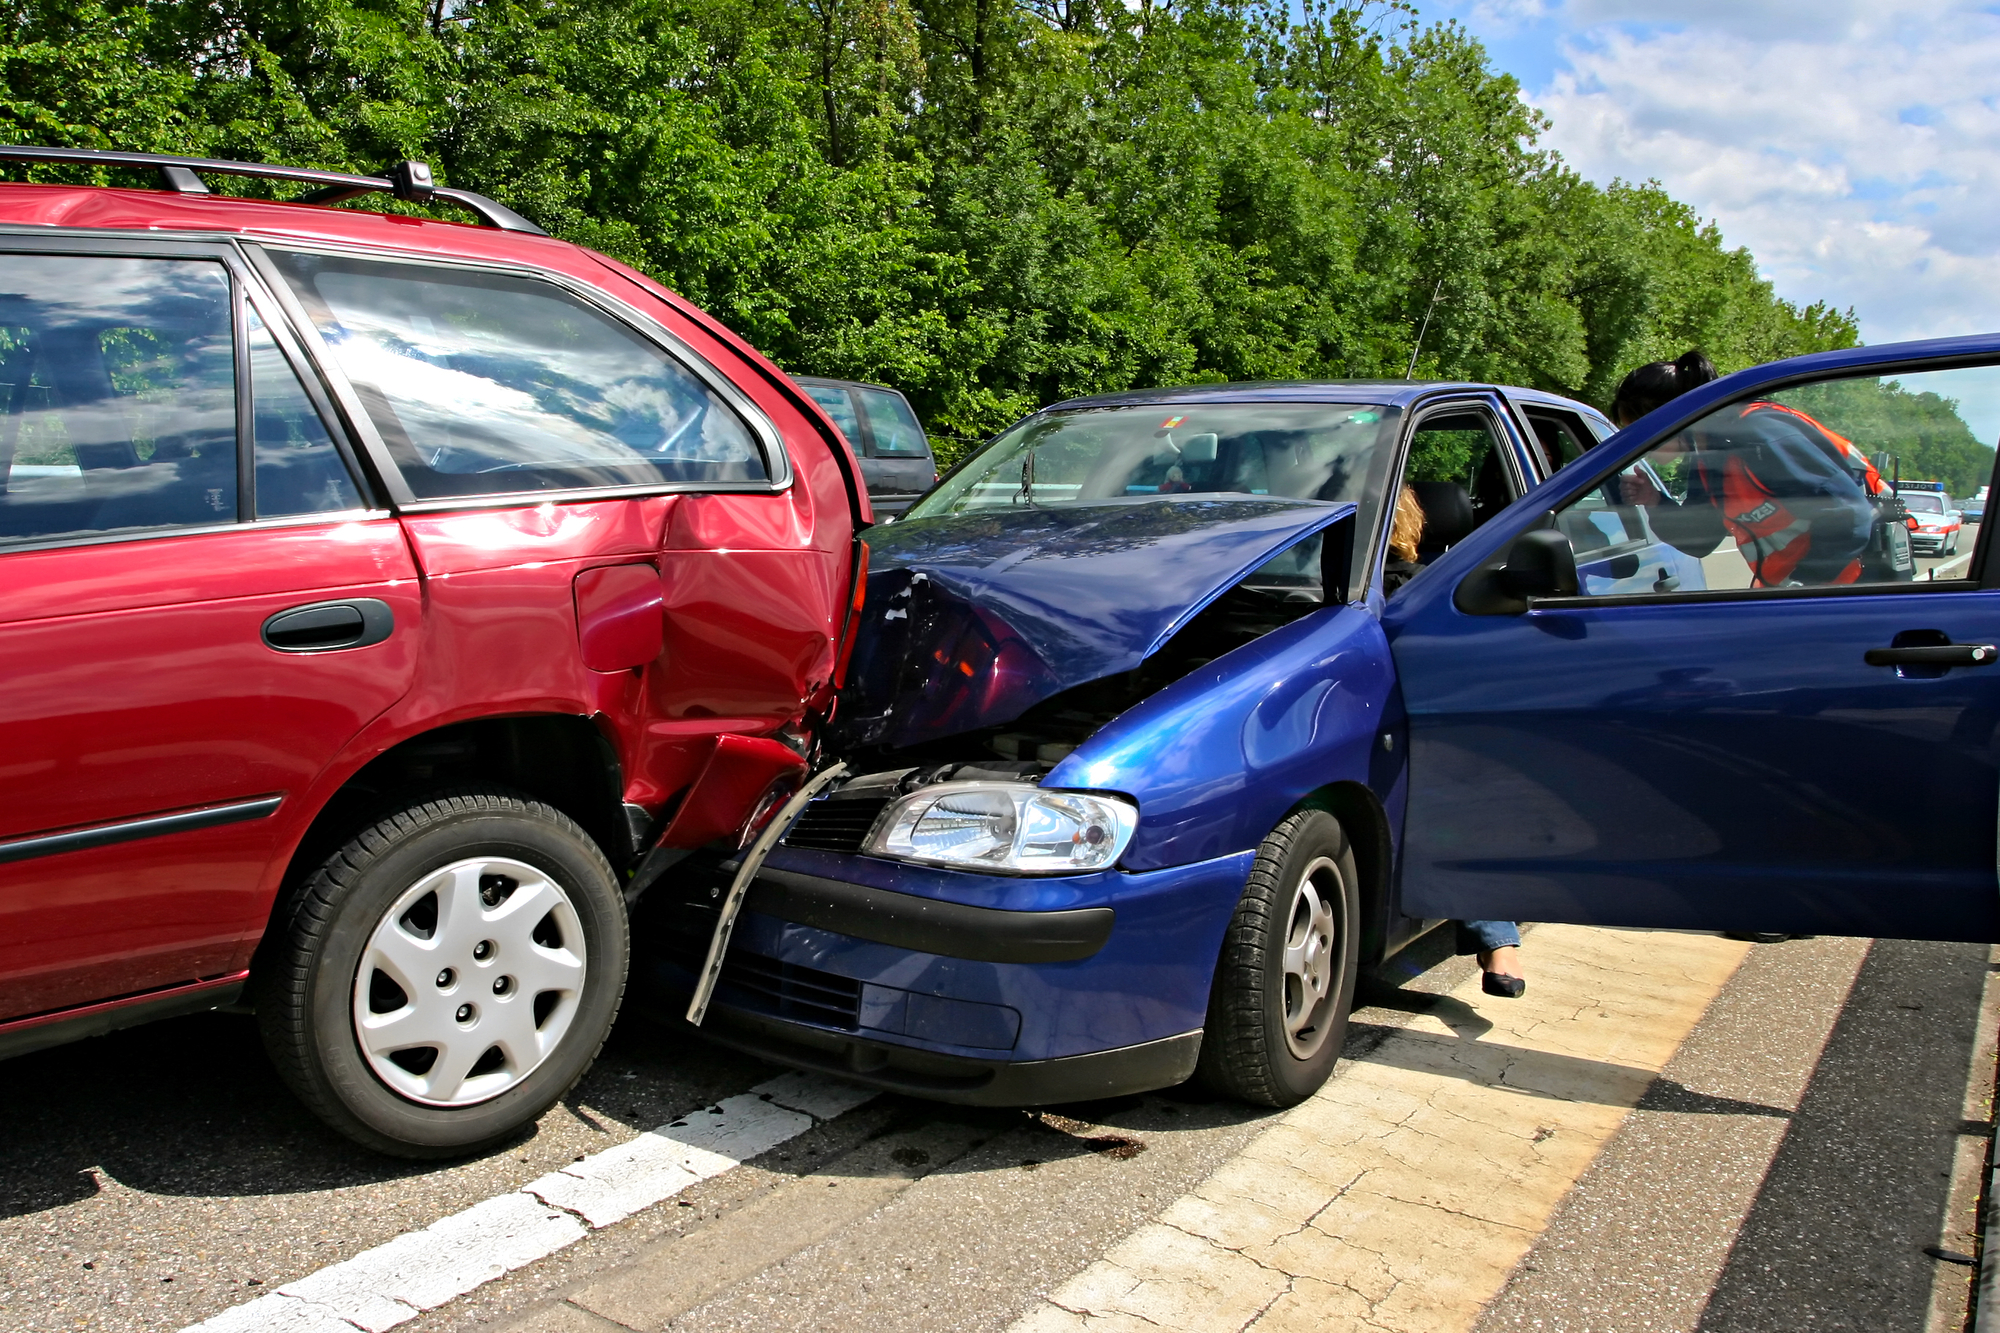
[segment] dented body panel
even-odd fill
[[[1012,720],[1060,691],[1137,668],[1211,602],[1277,553],[1353,514],[1355,507],[1268,497],[1232,496],[1165,501],[1153,498],[906,521],[872,535],[869,595],[846,698],[842,740],[850,746],[905,747]]]
[[[1041,779],[1048,787],[1111,790],[1133,795],[1146,815],[1121,864],[1132,872],[1213,859],[1255,844],[1308,794],[1337,781],[1374,786],[1387,776],[1373,760],[1387,723],[1396,682],[1380,624],[1362,607],[1338,604],[1286,625],[1161,691],[1107,724]]]

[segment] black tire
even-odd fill
[[[267,1051],[282,1079],[309,1108],[342,1134],[376,1151],[404,1157],[437,1158],[469,1154],[507,1139],[535,1120],[580,1080],[599,1052],[623,1001],[630,939],[622,895],[601,850],[572,819],[546,805],[504,788],[468,787],[429,794],[378,820],[328,857],[301,886],[265,942],[254,983],[257,1014]],[[482,857],[502,858],[540,872],[572,911],[562,916],[581,938],[580,982],[547,1007],[569,1009],[551,1048],[520,1064],[524,1072],[492,1097],[465,1105],[426,1104],[391,1087],[372,1067],[358,1031],[358,968],[392,908],[442,868]],[[463,992],[497,1014],[505,976],[476,975],[466,967]],[[482,876],[478,881],[481,900],[496,909],[515,889],[505,877]],[[542,1027],[545,996],[520,991],[514,1019]],[[553,911],[532,928],[537,945],[550,938],[569,948]],[[407,925],[416,909],[406,908],[398,919]]]
[[[1212,990],[1196,1076],[1213,1091],[1259,1105],[1284,1108],[1309,1098],[1331,1074],[1344,1042],[1358,966],[1359,884],[1350,844],[1337,818],[1323,811],[1306,809],[1287,818],[1262,843],[1226,933]],[[1333,927],[1326,951],[1326,989],[1310,1007],[1296,1001],[1313,993],[1302,990],[1291,1006],[1303,1025],[1288,1035],[1286,944],[1308,902],[1302,888],[1310,871],[1312,895],[1325,905]]]

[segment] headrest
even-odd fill
[[[1425,550],[1441,550],[1462,540],[1475,529],[1476,520],[1468,492],[1462,484],[1450,481],[1436,482],[1417,481],[1409,483],[1424,513],[1425,523],[1420,545]]]

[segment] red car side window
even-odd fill
[[[291,366],[254,310],[246,311],[254,430],[256,511],[259,517],[281,517],[349,510],[361,506],[360,496],[328,433]]]
[[[693,374],[626,326],[551,283],[512,274],[287,252],[274,256],[337,360],[360,392],[413,493],[420,499],[657,484],[760,482],[771,470],[749,426]]]
[[[7,257],[8,288],[0,303],[0,543],[108,531],[232,523],[238,518],[236,399],[229,275],[222,264],[203,260],[21,254]]]

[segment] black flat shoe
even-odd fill
[[[1482,987],[1485,994],[1505,998],[1520,998],[1525,992],[1527,983],[1524,978],[1496,973],[1488,971],[1483,973]]]

